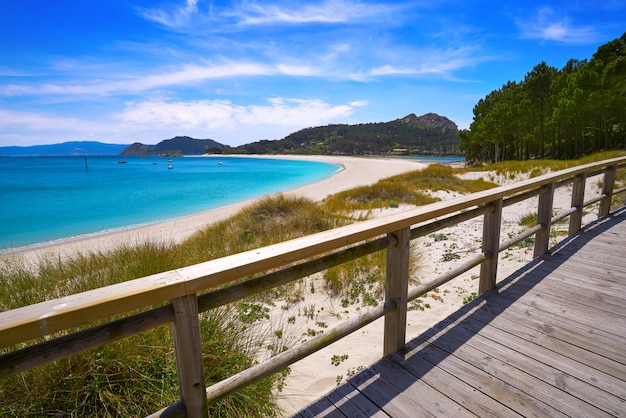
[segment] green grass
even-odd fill
[[[161,327],[154,330],[109,344],[2,380],[0,384],[0,416],[51,416],[62,413],[66,416],[80,417],[87,416],[113,417],[122,416],[144,416],[178,400],[178,383],[170,327]],[[206,380],[210,385],[252,365],[259,349],[256,340],[229,309],[225,308],[201,314],[200,321]],[[276,375],[252,386],[211,406],[210,416],[273,416],[275,412],[272,389],[282,375]]]
[[[535,226],[537,223],[537,214],[535,213],[529,213],[525,215],[520,216],[519,225],[528,228]]]
[[[400,204],[419,206],[439,201],[424,192],[443,190],[470,193],[496,187],[497,185],[480,179],[474,180],[466,180],[458,178],[455,174],[462,171],[448,166],[433,164],[423,169],[383,179],[373,185],[360,187],[335,194],[325,199],[324,204],[328,209],[334,212],[348,212],[358,210],[371,210],[377,208],[396,207]]]
[[[550,171],[557,171],[576,166],[604,160],[619,157],[626,156],[626,151],[607,151],[590,155],[577,160],[561,160],[537,159],[522,161],[504,161],[479,167],[472,167],[459,170],[467,172],[472,171],[495,171],[497,174],[511,176],[511,173],[529,173],[531,178]]]
[[[396,176],[391,178],[400,180],[408,187],[414,188],[417,190],[431,190],[436,191],[440,190],[453,191],[463,193],[471,193],[489,189],[497,186],[496,184],[479,179],[473,180],[467,180],[457,177],[456,174],[463,173],[465,169],[456,169],[449,166],[437,164],[432,164],[424,169]]]

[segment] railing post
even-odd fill
[[[551,227],[552,211],[553,207],[554,183],[550,183],[544,186],[544,189],[539,196],[537,218],[537,225],[541,225],[542,229],[536,233],[534,251],[533,257],[536,258],[546,253],[548,249]]]
[[[200,329],[199,322],[197,296],[193,294],[171,300],[175,313],[175,319],[172,326],[177,366],[177,371],[181,395],[187,412],[187,417],[193,417],[208,418],[208,413],[203,360],[202,355]]]
[[[386,249],[386,270],[385,293],[385,301],[394,300],[396,309],[386,314],[384,321],[384,334],[383,355],[387,355],[398,351],[405,347],[406,332],[407,300],[409,273],[410,239],[410,227],[397,231],[393,234],[397,239],[397,244]]]
[[[570,236],[580,231],[582,224],[583,209],[586,183],[586,173],[581,173],[575,177],[572,190],[571,207],[577,210],[570,216],[569,229],[568,233]]]
[[[503,199],[501,198],[489,204],[492,210],[487,211],[484,216],[482,252],[487,255],[487,259],[481,263],[479,287],[479,295],[496,287],[496,281],[501,225],[503,203]]]
[[[617,165],[610,165],[606,170],[604,176],[602,188],[602,195],[605,195],[600,202],[598,217],[606,216],[609,214],[611,205],[614,186],[616,175]]]

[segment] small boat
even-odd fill
[[[171,169],[174,167],[172,165],[167,165],[169,166],[166,168]]]
[[[118,164],[126,164],[126,161],[124,160],[120,160],[122,159],[118,160]]]
[[[220,166],[224,164],[222,162],[218,162],[219,167]]]

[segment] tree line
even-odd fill
[[[626,149],[626,32],[621,37],[600,46],[590,59],[570,59],[561,70],[542,62],[527,73],[521,82],[509,81],[499,89],[491,92],[477,103],[473,110],[474,117],[469,130],[460,131],[461,145],[468,161],[480,161],[495,162],[503,160],[525,160],[537,158],[572,159],[603,150],[616,149]]]

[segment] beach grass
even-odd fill
[[[422,205],[436,200],[427,191],[444,190],[468,193],[495,187],[493,183],[482,180],[463,180],[454,175],[467,170],[431,164],[425,169],[385,179],[371,186],[357,188],[328,197],[321,202],[280,194],[260,199],[231,218],[204,227],[182,243],[123,243],[109,251],[88,251],[65,257],[43,257],[34,262],[15,257],[0,258],[0,310],[7,310],[217,258],[329,229],[362,219],[357,211],[408,205]],[[36,416],[62,415],[67,416],[145,416],[179,399],[171,330],[167,326],[144,333],[4,379],[0,380],[0,415],[13,416],[31,415]],[[253,324],[262,322],[274,300],[296,301],[303,290],[303,283],[296,283],[261,296],[202,314],[201,321],[206,378],[208,383],[217,382],[284,348],[290,343],[281,329],[263,331]],[[384,276],[384,253],[380,252],[324,272],[325,291],[345,304],[372,305],[381,299]],[[275,401],[276,388],[280,386],[286,370],[211,405],[211,416],[272,416],[278,413]],[[500,166],[503,171],[532,170],[538,166],[509,164]],[[419,265],[419,251],[413,251],[412,265]],[[545,169],[557,169],[547,163]],[[606,154],[596,159],[609,158]]]
[[[440,199],[430,196],[427,191],[437,191],[442,190],[469,193],[496,187],[497,185],[481,179],[471,180],[462,179],[454,175],[462,171],[451,167],[439,164],[432,164],[421,170],[417,170],[387,178],[369,186],[363,186],[338,193],[328,197],[324,202],[325,206],[334,212],[347,212],[361,210],[371,210],[376,208],[397,207],[401,204],[420,206],[435,202]]]
[[[500,175],[505,175],[512,179],[516,174],[529,173],[529,177],[535,177],[549,171],[557,171],[576,166],[604,160],[625,156],[626,151],[604,151],[587,156],[574,160],[533,159],[521,161],[515,160],[503,161],[478,167],[469,167],[461,170],[466,172],[487,171],[493,171]]]

